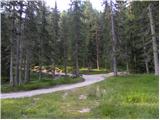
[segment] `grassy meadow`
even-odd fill
[[[106,80],[96,84],[81,88],[53,93],[43,95],[39,95],[32,97],[28,98],[12,99],[5,99],[1,100],[1,108],[2,106],[1,115],[2,118],[61,118],[107,118],[105,119],[114,118],[116,119],[121,118],[128,118],[132,119],[135,118],[151,119],[149,118],[155,119],[159,119],[159,102],[158,91],[159,93],[158,84],[158,78],[151,74],[147,75],[148,74],[132,74],[134,75],[125,76],[111,77]]]

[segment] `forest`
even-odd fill
[[[148,85],[145,89],[150,90],[149,86],[154,89],[156,85],[154,92],[156,104],[154,105],[156,113],[148,117],[157,118],[157,111],[158,97],[157,90],[159,70],[159,1],[130,1],[124,0],[120,1],[104,0],[100,1],[104,11],[99,11],[92,6],[92,2],[89,0],[70,0],[70,7],[66,10],[60,11],[56,1],[53,8],[47,5],[45,1],[41,1],[37,0],[31,1],[22,0],[18,1],[4,1],[1,2],[1,71],[1,89],[2,93],[14,92],[32,90],[51,87],[58,85],[65,84],[77,83],[86,81],[83,75],[96,75],[113,73],[114,78],[117,82],[113,80],[115,85],[128,85],[127,83],[127,79],[135,79],[136,83],[131,83],[134,81],[128,80],[132,85],[136,84],[138,92],[141,91],[141,86]],[[12,105],[2,100],[2,118],[26,118],[21,116],[21,112],[17,113],[16,116],[12,115],[9,109],[5,110],[6,106]],[[56,114],[47,117],[47,113],[46,118],[80,118],[84,115],[77,116],[75,115],[67,116],[62,116],[66,114]],[[27,118],[37,118],[39,113],[37,112],[35,117],[31,110],[31,114],[27,113]],[[109,118],[121,118],[121,116],[113,116],[110,112],[103,115],[105,119],[107,115],[111,115]],[[148,80],[148,84],[144,82],[144,84],[138,83],[137,79]],[[118,74],[121,72],[125,72],[126,78]],[[136,114],[139,118],[147,118],[147,115],[141,116]],[[112,86],[114,89],[114,85],[109,82],[110,87],[107,90]],[[146,97],[144,101],[150,100],[151,99]],[[152,110],[145,113],[150,115]],[[87,114],[84,118],[91,118]],[[45,118],[45,115],[40,115],[40,117]],[[112,76],[108,81],[112,82]],[[122,114],[128,118],[131,117],[121,113]],[[119,79],[126,83],[122,84]],[[143,91],[144,92],[152,94],[149,90],[149,92]],[[137,118],[134,115],[130,118]],[[53,95],[51,99],[56,99]],[[60,94],[56,93],[54,94],[57,96]],[[101,116],[93,116],[95,118]],[[18,104],[15,99],[15,104]]]

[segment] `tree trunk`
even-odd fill
[[[29,62],[27,59],[26,68],[26,79],[25,80],[26,82],[30,81],[30,69],[29,65],[30,67]]]
[[[27,81],[27,58],[26,56],[25,63],[24,68],[25,66],[24,71],[24,83],[28,82]]]
[[[15,78],[15,84],[17,85],[19,82],[19,60],[20,52],[19,47],[20,49],[20,40],[18,36],[18,39],[16,41],[16,69],[15,73],[16,71]]]
[[[25,70],[25,80],[23,81],[28,82],[30,79],[30,69],[29,56],[27,52],[26,57]]]
[[[16,84],[20,84],[21,82],[21,65],[22,63],[21,58],[22,60],[20,51],[21,47],[21,40],[22,42],[21,35],[21,31],[22,17],[21,19],[23,10],[23,5],[22,1],[19,1],[20,8],[19,13],[20,16],[19,21],[18,32],[17,30],[18,34],[17,32],[18,36],[16,43],[17,43],[16,50],[16,73],[15,78]]]
[[[98,27],[96,30],[96,62],[97,68],[99,71],[99,44],[98,31]]]
[[[129,65],[127,61],[126,65],[126,69],[128,75],[129,73]]]
[[[111,29],[112,35],[112,46],[113,56],[112,60],[113,64],[113,68],[114,76],[117,76],[117,66],[116,53],[116,39],[114,25],[114,21],[112,7],[112,1],[110,0],[111,10],[111,27],[112,31]]]
[[[19,86],[22,82],[22,31],[21,26],[22,22],[21,24],[22,20],[21,18],[22,12],[20,15],[20,24],[19,29],[20,33],[19,38],[20,39],[19,43],[20,41],[19,46],[20,46],[19,49]]]
[[[155,34],[155,26],[152,14],[152,7],[151,9],[152,4],[150,4],[149,7],[149,15],[150,23],[152,38],[153,51],[154,59],[154,63],[155,75],[158,75],[159,73],[159,64],[158,61],[159,63],[158,58],[158,52],[156,39]]]
[[[67,74],[67,44],[65,39],[64,41],[64,69],[65,77]]]
[[[26,70],[26,56],[25,56],[23,61],[23,65],[24,69],[23,72],[24,76],[23,81],[24,79],[23,83],[27,82],[26,81],[26,76],[25,78]]]
[[[77,44],[78,41],[76,39],[76,43],[75,48],[76,46],[75,51],[75,59],[76,67],[75,65],[76,69],[75,67],[76,73],[75,72],[77,78],[79,75],[79,70],[78,57],[78,42]]]
[[[52,77],[55,78],[55,64],[54,63],[52,64],[53,68]]]
[[[19,62],[20,60],[19,65],[19,86],[22,82],[22,47],[20,43],[20,55]]]
[[[88,66],[88,72],[90,72],[92,67],[91,66],[91,61],[89,59]]]
[[[10,58],[10,85],[14,86],[14,81],[13,78],[14,80],[13,75],[13,40],[12,39],[14,38],[11,38],[11,45]]]
[[[15,46],[13,46],[15,35],[15,20],[13,15],[12,22],[12,29],[11,36],[12,34],[10,41],[11,45],[10,52],[10,85],[14,86],[15,85],[14,81],[13,70],[13,56],[14,52],[13,49],[14,51],[13,47]]]
[[[40,46],[39,46],[39,74],[38,75],[39,76],[39,80],[41,80],[42,79],[42,55],[43,55],[43,40],[42,40],[42,36],[41,35],[39,36],[39,40],[40,40]],[[42,33],[41,33],[42,34]]]
[[[64,67],[65,77],[67,74],[67,67],[66,58],[64,61]]]
[[[143,40],[143,44],[144,56],[144,60],[145,64],[146,72],[149,73],[148,60],[148,55],[146,51],[146,48],[144,42],[144,38]]]
[[[149,73],[148,61],[146,59],[145,62],[146,72]]]
[[[128,58],[129,60],[128,52],[128,48],[126,44],[125,49],[125,55],[126,67],[127,74],[129,74],[129,61]]]
[[[39,72],[38,77],[39,75],[39,80],[43,79],[42,78],[42,69],[41,60],[39,60],[40,64],[39,62]]]

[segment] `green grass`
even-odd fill
[[[138,119],[145,118],[151,119],[157,118],[157,120],[159,116],[158,110],[159,112],[158,95],[158,78],[153,75],[148,75],[144,74],[142,75],[138,74],[136,75],[122,76],[116,77],[112,77],[105,81],[81,88],[65,91],[36,96],[28,98],[12,99],[7,99],[1,100],[2,109],[1,114],[2,118],[107,118],[117,118],[115,119],[122,118],[140,118]],[[91,112],[81,113],[78,111],[84,108],[90,108]],[[79,95],[84,95],[88,97],[83,100],[79,100]]]
[[[52,77],[46,76],[41,79],[43,80],[38,80],[38,77],[34,74],[32,74],[32,78],[31,78],[32,80],[25,84],[23,84],[19,86],[12,87],[8,84],[3,84],[1,87],[1,89],[2,93],[11,92],[18,91],[22,91],[33,90],[43,88],[47,88],[53,86],[51,87],[58,85],[65,84],[69,84],[73,83],[80,82],[84,81],[82,77],[75,78],[67,77],[61,77],[57,79],[53,79]]]
[[[92,69],[89,71],[88,72],[88,68],[80,68],[80,74],[86,74],[90,75],[95,74],[105,74],[109,72],[110,72],[110,71],[103,68],[97,69]]]

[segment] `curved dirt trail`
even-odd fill
[[[12,98],[18,98],[29,97],[42,94],[50,93],[58,91],[68,90],[80,87],[86,86],[92,84],[93,84],[100,81],[105,80],[106,76],[107,77],[113,76],[113,73],[109,73],[107,74],[103,74],[89,75],[85,75],[81,76],[86,80],[84,82],[71,84],[65,85],[60,85],[50,88],[39,89],[35,90],[27,91],[18,92],[6,93],[1,93],[1,99]]]

